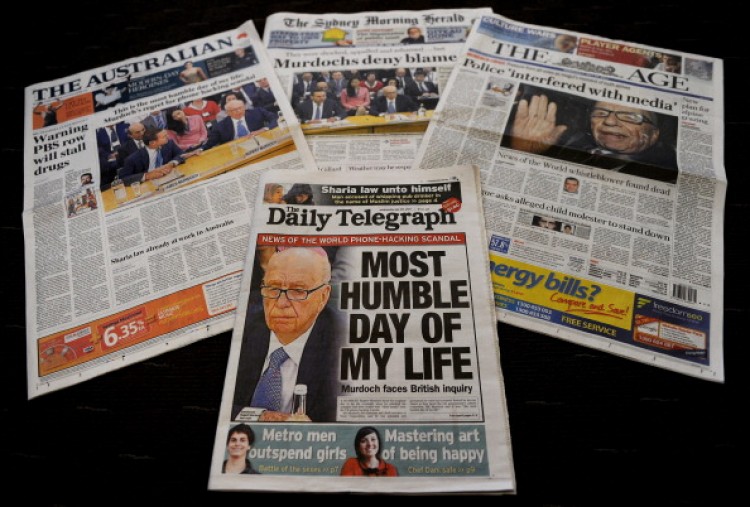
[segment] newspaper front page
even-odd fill
[[[65,78],[29,86],[26,90],[24,221],[27,265],[28,393],[32,398],[232,328],[259,172],[269,167],[314,168],[314,161],[253,24],[249,22],[233,30]]]
[[[509,431],[488,268],[477,170],[469,165],[442,171],[361,172],[356,183],[344,184],[333,173],[266,172],[263,181],[289,190],[301,186],[313,193],[304,199],[278,204],[258,201],[227,372],[211,469],[209,489],[395,493],[442,492],[513,492],[514,482]]]
[[[475,25],[421,146],[414,167],[433,168],[471,162],[481,168],[495,302],[500,320],[703,379],[723,381],[722,324],[723,302],[723,214],[726,186],[723,158],[722,60],[517,23],[495,15],[482,17]]]
[[[489,8],[472,9],[366,12],[350,14],[335,13],[322,15],[281,12],[267,17],[263,38],[278,75],[286,91],[321,170],[332,171],[361,170],[365,168],[410,169],[422,137],[473,22],[479,15],[491,13]]]

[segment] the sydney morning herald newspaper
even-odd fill
[[[269,16],[266,21],[263,40],[306,136],[320,169],[329,171],[410,168],[422,137],[474,20],[482,14],[491,14],[490,8],[312,14],[281,12]],[[315,116],[315,102],[322,104],[320,119]],[[388,94],[393,94],[393,111],[388,108]]]
[[[27,256],[28,390],[30,397],[63,387],[232,328],[259,172],[269,167],[314,168],[314,162],[252,22],[232,30],[57,80],[31,85],[26,90],[24,210],[23,214]]]
[[[331,173],[267,172],[262,179],[267,199],[258,199],[217,429],[209,485],[210,489],[349,492],[513,492],[514,482],[508,422],[500,364],[477,171],[469,165],[444,170],[420,171],[361,172],[356,182],[346,183]],[[280,199],[283,192],[294,194],[291,199]]]
[[[723,300],[723,216],[726,182],[723,160],[722,60],[513,22],[495,15],[482,17],[475,25],[424,139],[415,166],[423,169],[470,162],[481,168],[495,302],[501,320],[658,366],[709,380],[723,381],[722,324]]]

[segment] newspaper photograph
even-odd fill
[[[427,169],[470,163],[480,167],[495,301],[499,320],[674,371],[714,381],[724,380],[722,341],[723,287],[723,215],[727,180],[723,163],[723,66],[721,60],[515,22],[489,14],[476,22],[418,151],[415,167]]]
[[[323,152],[314,145],[331,143],[322,136],[334,136],[338,146],[347,148],[347,158],[336,160],[317,160],[321,170],[338,171],[354,169],[362,164],[359,145],[363,145],[368,157],[377,167],[408,169],[413,162],[418,144],[434,112],[448,78],[475,18],[491,12],[490,8],[438,10],[366,12],[347,14],[306,14],[282,12],[267,17],[263,38],[275,68],[313,152]],[[391,161],[387,156],[395,154],[390,150],[382,151],[383,144],[379,138],[367,139],[380,134],[398,139],[398,159]]]
[[[442,171],[390,171],[385,184],[382,170],[359,173],[356,183],[344,184],[334,174],[269,171],[261,179],[264,189],[298,197],[277,204],[258,197],[214,446],[209,490],[404,493],[435,492],[513,493],[515,485],[508,422],[486,251],[478,172],[473,166],[456,166]]]
[[[79,382],[232,328],[259,173],[271,166],[292,169],[316,166],[252,21],[233,30],[61,79],[28,86],[26,92],[24,203],[23,219],[26,243],[28,392],[29,398]]]

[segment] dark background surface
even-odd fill
[[[560,0],[531,0],[524,2],[435,1],[289,2],[137,2],[80,1],[46,9],[30,1],[17,6],[21,12],[6,13],[3,36],[4,70],[0,84],[6,112],[1,146],[5,190],[0,235],[4,256],[0,293],[3,303],[1,447],[3,495],[23,505],[165,504],[238,505],[267,500],[294,501],[299,497],[207,492],[208,472],[231,335],[226,333],[60,391],[27,401],[23,239],[21,222],[23,174],[23,87],[40,81],[51,80],[233,28],[251,18],[262,36],[265,18],[274,11],[331,12],[488,6],[512,19],[725,59],[726,168],[729,182],[726,211],[724,333],[726,384],[718,384],[673,373],[505,325],[498,326],[518,489],[517,496],[478,500],[506,505],[725,505],[741,494],[746,471],[743,404],[747,397],[745,320],[750,317],[745,290],[745,255],[742,245],[748,229],[744,147],[750,131],[745,83],[747,66],[741,13],[726,2],[699,3],[700,12],[686,11],[684,2],[600,1],[593,5]],[[22,37],[10,35],[9,27],[21,29]]]

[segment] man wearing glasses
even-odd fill
[[[675,182],[677,175],[675,149],[664,142],[660,122],[660,116],[653,112],[616,103],[595,102],[588,112],[588,131],[577,131],[563,123],[557,124],[557,104],[543,95],[535,95],[529,100],[523,99],[519,103],[510,133],[510,147],[518,150],[545,155],[570,161],[662,181]]]
[[[340,335],[333,310],[326,308],[331,292],[330,282],[331,268],[326,252],[318,248],[290,248],[274,253],[268,262],[263,278],[260,291],[263,299],[263,311],[246,317],[234,396],[233,419],[252,421],[336,421],[336,397]],[[307,406],[305,415],[292,414],[293,392],[296,384],[304,384],[307,388]]]

